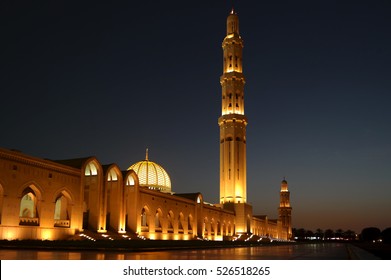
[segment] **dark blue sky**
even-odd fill
[[[165,167],[171,178],[174,192],[202,192],[207,201],[217,204],[219,195],[219,131],[217,120],[221,112],[221,92],[219,78],[222,73],[222,41],[225,35],[226,18],[232,5],[229,1],[212,1],[143,1],[139,3],[117,3],[53,1],[46,3],[39,1],[3,1],[0,5],[1,50],[0,77],[1,108],[0,113],[0,146],[19,150],[38,157],[56,159],[96,156],[102,164],[115,163],[124,169],[145,157],[145,149],[149,147],[149,158]],[[240,31],[244,40],[245,112],[249,120],[247,132],[248,198],[256,213],[277,217],[280,182],[285,175],[291,191],[294,227],[362,230],[365,226],[376,226],[382,229],[391,226],[391,110],[391,1],[276,1],[236,1],[235,7],[240,19]]]

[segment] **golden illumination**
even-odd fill
[[[118,233],[124,234],[125,232],[126,234],[125,225],[125,221],[123,220],[121,220],[118,227]]]
[[[17,239],[17,234],[16,236],[15,230],[8,229],[6,232],[5,237],[6,240],[13,240]]]
[[[85,176],[96,176],[98,173],[96,165],[92,162],[90,162],[86,167],[85,172]]]
[[[15,151],[0,148],[0,206],[2,210],[0,238],[11,240],[20,239],[63,240],[72,235],[84,240],[99,241],[96,239],[113,240],[116,235],[122,240],[197,240],[236,240],[239,233],[240,240],[253,240],[254,236],[248,233],[255,234],[261,239],[267,237],[292,238],[291,220],[290,193],[285,179],[281,182],[280,203],[277,222],[265,216],[253,215],[253,207],[246,202],[247,195],[246,128],[248,121],[245,115],[245,78],[243,73],[243,42],[239,34],[239,18],[233,11],[227,20],[227,35],[222,43],[223,55],[222,76],[220,76],[221,92],[221,115],[218,120],[220,132],[218,140],[220,155],[220,204],[212,204],[205,201],[201,193],[173,193],[169,176],[162,166],[149,160],[147,149],[145,159],[130,166],[127,172],[122,172],[116,164],[103,165],[94,157],[54,161],[37,158]],[[103,259],[103,254],[97,257]],[[136,237],[129,233],[134,232]]]
[[[112,169],[111,169],[108,175],[108,176],[107,180],[110,181],[118,181],[118,177],[116,172]]]
[[[247,231],[243,226],[237,225],[236,226],[236,232],[246,232]],[[240,236],[239,237],[240,239]]]
[[[143,187],[147,187],[164,192],[171,192],[171,183],[170,178],[168,174],[163,167],[156,163],[148,160],[148,152],[145,160],[136,163],[130,166],[127,170],[134,170],[139,178],[139,185]]]
[[[52,240],[53,238],[53,231],[48,229],[44,230],[42,230],[41,237],[42,240]]]
[[[126,182],[126,186],[134,186],[135,184],[134,178],[133,177],[129,175],[127,178]]]

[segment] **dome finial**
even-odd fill
[[[145,160],[148,161],[148,148],[146,148],[146,156]]]

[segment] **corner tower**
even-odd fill
[[[292,237],[291,218],[291,214],[292,208],[290,204],[290,193],[288,189],[288,184],[286,180],[285,181],[285,177],[281,183],[280,198],[280,207],[278,208],[279,216],[279,220],[281,220],[282,224],[282,226],[286,227],[288,231],[288,239],[291,239]]]
[[[247,199],[246,186],[246,133],[247,119],[244,113],[244,89],[245,79],[243,74],[242,59],[243,41],[239,33],[239,19],[237,14],[232,10],[227,19],[227,34],[222,43],[223,53],[223,73],[220,79],[222,90],[222,114],[218,121],[220,129],[220,204],[242,203],[246,203]]]

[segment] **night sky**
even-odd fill
[[[32,1],[0,1],[0,51],[0,147],[19,150],[27,154],[47,159],[63,159],[94,156],[103,164],[116,163],[125,170],[132,164],[145,158],[145,149],[149,147],[149,159],[162,165],[170,175],[174,192],[202,192],[206,201],[218,204],[219,190],[219,129],[217,120],[221,113],[221,90],[219,79],[222,73],[222,41],[226,34],[226,19],[232,7],[232,1],[138,1],[108,2]],[[249,120],[247,131],[248,202],[253,205],[254,213],[276,218],[281,180],[286,176],[291,194],[294,227],[353,230],[360,232],[363,227],[374,226],[384,229],[391,226],[391,26],[391,1],[301,1],[282,0],[278,1],[235,1],[234,7],[240,18],[240,32],[244,41],[245,113]]]

